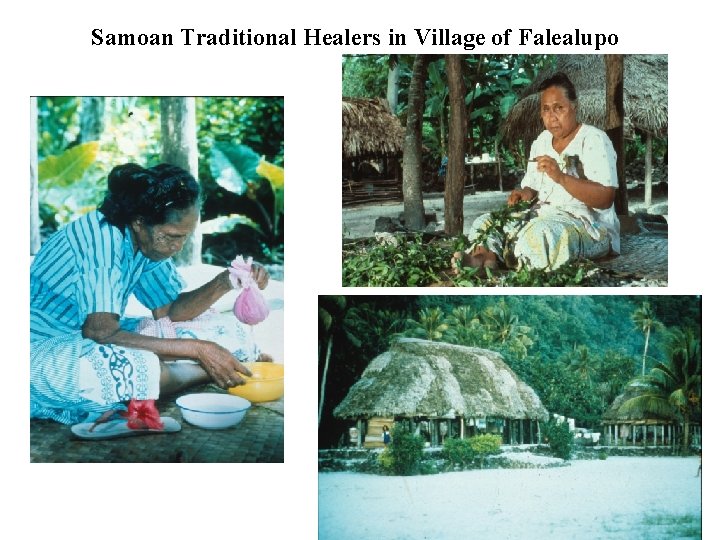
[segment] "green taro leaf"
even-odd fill
[[[49,156],[43,160],[38,165],[38,174],[39,182],[43,188],[58,187],[67,187],[80,180],[91,165],[95,162],[99,147],[99,141],[93,141],[75,146],[66,150],[62,154],[55,156]]]
[[[263,232],[262,231],[258,224],[248,217],[236,214],[232,214],[228,216],[222,216],[206,221],[202,222],[200,226],[202,234],[228,233],[233,231],[236,226],[241,225],[245,225],[250,227],[259,232]]]
[[[210,167],[214,180],[222,187],[241,196],[247,191],[249,182],[260,180],[256,170],[261,158],[256,152],[244,145],[236,145],[217,141],[210,150]]]

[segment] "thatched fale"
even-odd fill
[[[333,411],[337,418],[367,418],[375,416],[394,417],[449,417],[547,420],[548,414],[536,393],[506,365],[499,354],[488,350],[414,339],[401,339],[394,343],[389,350],[371,361],[359,381],[354,384],[345,398]]]
[[[632,385],[627,387],[623,393],[616,397],[611,406],[602,416],[602,422],[605,424],[666,424],[679,422],[681,420],[679,416],[673,415],[661,414],[656,411],[644,410],[646,411],[637,410],[626,412],[621,412],[621,407],[629,400],[642,395],[645,390],[642,386],[636,385]]]
[[[342,127],[343,159],[356,159],[361,158],[368,159],[384,157],[396,157],[401,155],[403,150],[404,129],[399,120],[390,110],[387,101],[382,99],[348,98],[342,98]]]
[[[556,68],[542,71],[523,94],[523,98],[514,105],[501,129],[502,138],[507,144],[520,140],[525,141],[527,148],[544,129],[539,112],[539,99],[538,88],[543,81],[557,71],[564,71],[576,87],[578,98],[578,120],[604,130],[606,110],[605,65],[603,55],[558,55]],[[667,134],[668,116],[668,55],[624,55],[624,104],[626,133],[635,128],[658,137]]]

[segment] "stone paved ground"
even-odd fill
[[[207,430],[193,426],[183,421],[180,411],[172,399],[158,401],[158,408],[162,416],[171,416],[181,423],[182,429],[179,433],[148,435],[101,441],[82,440],[74,437],[69,426],[46,420],[30,420],[30,462],[76,463],[81,462],[127,463],[190,462],[218,463],[243,462],[284,462],[284,400],[262,404],[253,405],[239,424],[225,430]],[[206,385],[191,391],[219,391],[212,385]]]

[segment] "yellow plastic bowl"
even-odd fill
[[[272,401],[276,400],[283,396],[284,392],[284,365],[268,362],[256,362],[243,364],[253,373],[252,377],[244,377],[246,384],[227,389],[232,394],[246,399],[254,403]]]

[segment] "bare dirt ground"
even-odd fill
[[[428,476],[390,477],[348,473],[320,473],[319,478],[319,539],[377,539],[394,540],[486,538],[503,539],[657,539],[700,538],[701,494],[701,478],[696,476],[699,459],[674,457],[611,457],[606,460],[574,461],[567,467],[544,469],[497,469],[450,473]]]

